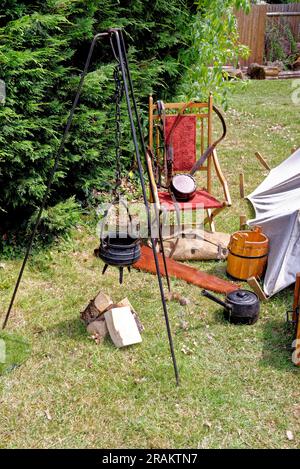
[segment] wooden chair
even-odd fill
[[[174,132],[173,174],[189,172],[194,164],[213,142],[213,98],[210,94],[207,104],[195,102],[189,103],[183,112],[179,123]],[[191,202],[177,202],[180,209],[194,209],[201,204],[206,212],[204,223],[209,225],[211,231],[215,231],[215,217],[227,207],[231,206],[231,199],[227,182],[222,172],[215,149],[199,171],[205,176],[204,187],[198,188],[195,196]],[[164,165],[164,155],[161,146],[161,132],[159,128],[160,117],[157,111],[157,106],[150,95],[149,102],[149,148],[163,169]],[[155,185],[155,204],[167,211],[174,211],[175,207],[170,194],[159,186],[159,182],[154,175],[153,165],[148,154],[147,163],[152,181]],[[165,119],[167,132],[171,127],[177,115],[184,107],[186,103],[164,103],[166,115]],[[212,185],[213,169],[216,174],[216,179],[221,186],[224,196],[224,200],[220,201],[212,195]]]

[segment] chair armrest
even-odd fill
[[[212,155],[215,168],[217,176],[223,188],[225,199],[226,205],[231,207],[232,203],[232,202],[230,193],[227,181],[221,169],[221,168],[217,155],[216,149],[215,148]]]

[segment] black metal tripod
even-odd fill
[[[69,132],[85,79],[89,69],[93,52],[97,41],[105,37],[109,37],[114,57],[120,65],[128,113],[138,168],[144,202],[147,214],[148,226],[156,269],[167,332],[176,381],[179,386],[179,374],[175,354],[166,301],[156,248],[156,240],[152,237],[151,230],[151,213],[149,203],[147,197],[145,184],[143,176],[143,169],[137,136],[137,132],[134,120],[134,115],[136,121],[140,142],[145,159],[146,157],[146,147],[144,139],[132,82],[128,61],[122,29],[114,28],[94,36],[76,94],[61,141],[60,145],[57,152],[52,170],[50,174],[45,193],[35,224],[30,237],[25,256],[18,276],[14,290],[2,327],[4,329],[6,326],[12,310],[16,296],[31,250],[43,210],[47,202],[55,173]],[[159,222],[159,210],[155,203],[155,215],[159,229],[160,244],[163,247],[161,230]],[[164,250],[162,251],[165,271],[169,290],[170,290],[170,283],[167,268]],[[150,188],[151,193],[154,201],[154,188],[149,173],[148,165],[146,165]]]

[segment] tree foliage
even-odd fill
[[[181,88],[183,95],[190,99],[205,99],[212,90],[216,99],[226,105],[227,94],[231,84],[224,80],[224,74],[222,70],[222,66],[227,65],[238,65],[239,58],[247,56],[249,48],[239,43],[237,24],[237,20],[235,14],[235,9],[243,8],[246,12],[250,11],[250,0],[198,0],[196,3],[198,8],[198,12],[193,23],[191,47],[189,49],[182,52],[183,60],[186,64],[186,71]]]

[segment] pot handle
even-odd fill
[[[206,290],[202,290],[202,296],[204,296],[218,304],[222,306],[229,311],[233,310],[232,309],[230,305],[225,302],[221,300],[217,297],[213,295]]]

